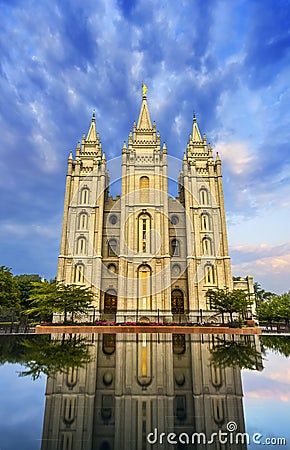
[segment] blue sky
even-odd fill
[[[148,85],[147,94],[151,117],[156,123],[170,155],[182,158],[191,129],[193,112],[197,115],[199,127],[222,157],[230,249],[234,275],[252,275],[265,289],[280,292],[289,290],[290,258],[290,147],[289,105],[290,101],[290,1],[256,0],[209,0],[205,2],[190,0],[174,2],[147,0],[61,0],[0,0],[1,27],[0,32],[1,57],[0,64],[0,153],[0,193],[1,197],[0,238],[0,264],[10,266],[14,273],[38,273],[49,278],[55,276],[59,247],[67,156],[88,129],[93,108],[96,112],[97,127],[107,159],[120,155],[122,146],[139,112],[142,80]]]
[[[290,375],[289,358],[286,358],[277,353],[271,351],[267,351],[266,357],[263,361],[263,368],[262,372],[247,370],[242,370],[242,375],[244,402],[244,414],[246,426],[246,430],[251,438],[256,433],[263,435],[260,439],[261,443],[268,437],[285,438],[288,446],[283,446],[284,449],[290,448],[289,418],[290,390]],[[259,444],[254,445],[253,441],[249,447],[254,449],[259,448]],[[274,448],[273,446],[267,448]]]

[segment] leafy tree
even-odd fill
[[[229,313],[230,317],[230,321],[233,322],[233,313],[237,313],[241,314],[245,313],[251,305],[252,305],[253,301],[250,297],[249,293],[243,290],[236,290],[232,291],[220,289],[215,290],[207,290],[206,296],[210,303],[211,309],[219,311],[221,314],[225,313]]]
[[[261,335],[260,340],[262,347],[273,351],[276,353],[282,354],[283,356],[288,357],[290,356],[290,337],[288,336],[262,336]]]
[[[28,301],[30,294],[33,288],[33,282],[39,282],[41,281],[41,277],[37,274],[21,274],[23,275],[18,275],[14,276],[14,279],[17,285],[20,295],[20,307],[23,309],[27,309],[30,305],[29,299]]]
[[[264,290],[259,283],[255,282],[254,284],[254,288],[255,296],[257,302],[264,301],[266,301],[272,298],[275,294],[271,292],[267,291]]]
[[[27,310],[27,314],[35,314],[41,317],[54,314],[52,313],[60,313],[64,314],[64,320],[66,323],[68,314],[71,314],[71,320],[73,321],[74,316],[85,312],[92,302],[94,297],[92,291],[88,288],[75,285],[67,285],[57,282],[39,282],[33,283],[33,289],[30,295],[29,299],[31,302],[31,308]]]
[[[288,292],[272,298],[270,302],[271,305],[274,311],[275,316],[276,318],[285,320],[286,323],[289,324],[290,316],[290,292]]]
[[[275,316],[272,303],[268,301],[262,301],[258,303],[256,307],[256,316],[260,322],[271,322],[274,318]]]
[[[42,373],[50,377],[54,377],[58,373],[65,373],[70,368],[79,368],[83,367],[91,361],[90,346],[82,337],[74,335],[74,337],[70,336],[69,340],[52,340],[48,339],[42,340],[24,340],[22,344],[25,357],[24,365],[27,370],[20,372],[20,376],[31,376],[35,381]]]
[[[19,300],[20,294],[16,283],[11,272],[11,269],[4,266],[0,266],[0,307],[8,308],[19,307]]]
[[[266,301],[262,301],[258,303],[256,313],[259,321],[264,321],[271,322],[277,320],[285,320],[286,324],[289,324],[290,318],[290,292],[279,295],[275,295]]]
[[[36,380],[42,373],[48,376],[54,376],[58,373],[64,373],[70,368],[83,367],[91,361],[90,344],[84,339],[79,336],[71,336],[67,339],[51,339],[50,335],[44,335],[40,336],[32,335],[24,339],[14,335],[10,336],[3,336],[0,341],[0,364],[8,363],[19,363],[27,369],[20,372],[19,376],[30,376]]]
[[[214,347],[210,350],[211,356],[211,363],[217,366],[224,367],[239,367],[240,369],[244,369],[259,370],[262,366],[262,359],[261,352],[257,350],[256,346],[249,343],[249,342],[241,340],[241,338],[236,336],[236,338],[233,334],[231,340],[225,340],[218,337],[215,338],[215,343]]]

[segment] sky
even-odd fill
[[[0,416],[1,450],[14,450],[18,448],[25,450],[39,450],[41,443],[44,414],[46,377],[42,374],[39,379],[33,381],[30,377],[19,377],[19,373],[26,369],[19,364],[9,364],[7,363],[0,367],[0,393],[1,397]]]
[[[260,440],[261,444],[254,445],[253,441],[247,448],[254,449],[261,448],[262,443],[268,438],[285,438],[287,445],[280,448],[290,449],[289,419],[290,393],[290,376],[289,359],[278,353],[271,351],[267,351],[265,359],[263,359],[263,369],[261,372],[248,370],[243,370],[242,375],[244,410],[246,429],[251,439],[256,432],[261,435]],[[273,444],[272,446],[267,448],[275,448]],[[276,448],[280,447],[277,444]]]
[[[182,159],[192,126],[194,112],[201,131],[221,157],[231,260],[234,276],[251,275],[264,289],[280,293],[290,290],[290,143],[289,109],[290,99],[290,0],[209,0],[205,1],[189,0],[171,1],[157,0],[0,0],[0,94],[0,195],[1,203],[0,226],[0,265],[11,267],[13,274],[38,273],[47,278],[53,278],[56,274],[60,240],[67,158],[70,150],[74,150],[82,135],[88,131],[94,108],[97,127],[107,159],[120,156],[123,144],[138,117],[141,101],[141,83],[146,83],[150,114],[167,146],[169,155]]]

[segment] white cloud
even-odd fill
[[[218,141],[215,145],[215,150],[219,153],[222,160],[226,164],[226,168],[235,175],[248,177],[250,173],[256,170],[257,157],[252,150],[249,142],[242,142]]]

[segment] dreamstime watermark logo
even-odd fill
[[[226,430],[220,430],[212,433],[208,438],[204,432],[194,432],[191,434],[184,432],[177,434],[172,432],[168,433],[163,432],[159,433],[157,428],[152,432],[147,435],[147,442],[152,445],[156,444],[163,445],[169,444],[173,445],[180,444],[188,445],[190,444],[209,445],[217,443],[235,445],[241,444],[272,445],[279,445],[286,446],[286,437],[265,437],[260,433],[254,433],[251,435],[246,432],[238,432],[238,428],[237,423],[233,421],[229,421],[226,426]]]
[[[191,187],[181,183],[182,202],[168,197],[167,184],[177,183],[176,179],[180,170],[181,161],[176,158],[168,156],[168,175],[157,174],[145,165],[140,174],[123,174],[123,181],[118,170],[122,165],[122,156],[107,162],[106,170],[98,168],[88,173],[76,190],[69,206],[71,212],[67,226],[67,236],[70,254],[72,255],[74,264],[83,270],[82,276],[99,289],[108,290],[108,285],[100,283],[101,275],[111,270],[110,277],[118,279],[118,291],[123,290],[123,296],[127,298],[136,298],[140,296],[138,292],[140,280],[135,272],[142,266],[150,268],[150,295],[155,295],[171,286],[172,277],[176,280],[181,277],[188,268],[189,264],[194,260],[193,281],[200,282],[213,267],[219,251],[222,227],[219,206],[207,182],[203,180],[195,168],[191,166],[191,173],[196,181]],[[110,175],[110,186],[122,183],[126,186],[124,195],[115,199],[107,199],[109,173]],[[118,270],[118,274],[114,273],[115,269],[109,258],[113,256],[128,264],[135,264],[134,270]],[[150,179],[150,185],[144,190],[135,182],[142,177]],[[197,250],[195,233],[198,228],[202,230]],[[103,223],[99,218],[105,200],[106,210],[102,217]],[[152,270],[153,260],[158,260],[158,265]],[[104,248],[104,234],[108,249]],[[167,244],[167,256],[164,249]]]

